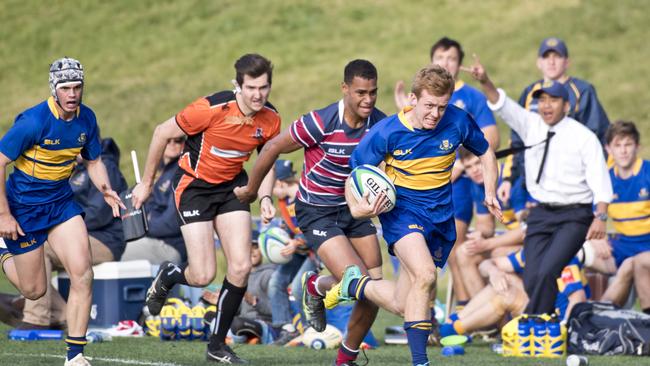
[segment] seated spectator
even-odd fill
[[[460,278],[468,293],[470,299],[478,294],[485,285],[484,281],[478,270],[479,264],[486,258],[504,256],[520,249],[523,244],[525,233],[525,224],[518,221],[525,209],[526,196],[524,192],[515,191],[507,202],[500,202],[502,208],[504,224],[507,230],[504,234],[495,236],[493,232],[482,232],[480,228],[467,235],[468,240],[462,243],[455,252],[456,258],[462,270],[459,274]],[[461,147],[459,151],[459,156],[465,171],[471,180],[471,196],[477,219],[494,220],[492,216],[483,204],[484,199],[483,176],[480,159],[469,151]]]
[[[178,169],[178,161],[184,147],[184,138],[176,138],[168,140],[157,174],[157,179],[153,187],[151,195],[144,205],[148,221],[148,231],[145,237],[127,243],[125,252],[122,257],[122,261],[145,259],[155,265],[159,265],[165,261],[170,261],[174,263],[180,263],[188,261],[185,245],[177,219],[178,214],[174,200],[173,182]]]
[[[278,198],[278,208],[283,220],[283,228],[289,232],[292,239],[282,252],[283,256],[292,256],[291,262],[278,266],[271,277],[269,285],[269,296],[271,301],[272,317],[272,326],[283,329],[276,341],[275,345],[283,345],[299,335],[298,331],[293,324],[288,291],[289,285],[291,285],[292,293],[300,304],[302,292],[300,280],[303,273],[316,270],[315,260],[310,258],[316,255],[310,252],[305,244],[305,239],[298,227],[295,212],[295,200],[299,185],[296,173],[293,169],[293,162],[286,160],[277,160],[275,164],[276,180],[273,191],[274,196]]]
[[[450,315],[450,321],[440,326],[440,335],[443,337],[456,334],[464,334],[495,325],[506,315],[517,316],[523,313],[529,301],[521,279],[518,275],[522,273],[525,265],[523,249],[507,256],[497,257],[483,261],[480,266],[481,273],[489,279],[490,284],[478,293],[459,313]],[[577,303],[586,301],[590,296],[590,291],[582,269],[583,265],[577,255],[563,270],[561,276],[557,278],[559,292],[555,301],[556,313],[560,319],[566,319],[572,307]]]
[[[74,194],[74,199],[84,210],[84,220],[88,231],[93,265],[120,259],[125,247],[121,222],[119,218],[113,217],[111,207],[106,205],[103,195],[91,182],[85,166],[80,162],[75,168],[70,178],[70,184]],[[22,322],[16,327],[20,329],[65,329],[65,302],[59,293],[51,286],[51,271],[64,268],[49,244],[45,242],[45,262],[48,287],[44,296],[36,300],[25,299],[22,314]],[[112,138],[102,139],[102,151],[101,158],[107,170],[111,185],[116,192],[122,192],[128,187],[119,167],[120,150]]]
[[[600,272],[611,274],[616,270],[616,275],[613,282],[603,296],[603,300],[610,300],[622,306],[627,299],[631,286],[634,285],[643,312],[650,313],[650,284],[647,280],[650,276],[650,161],[644,160],[638,157],[640,135],[634,123],[626,121],[616,121],[606,132],[606,148],[615,163],[609,171],[615,197],[608,208],[608,215],[613,221],[615,234],[608,239],[589,241],[595,255],[592,267]]]

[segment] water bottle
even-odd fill
[[[103,342],[112,341],[112,336],[109,334],[105,332],[97,331],[92,331],[87,333],[86,338],[88,343],[99,343]]]
[[[545,357],[560,357],[564,355],[566,350],[566,332],[562,332],[563,325],[562,325],[557,317],[552,317],[547,323],[547,330],[548,330],[545,343],[545,348],[544,353]]]
[[[536,357],[544,357],[547,331],[546,321],[543,318],[539,317],[534,320],[533,331],[533,335],[531,343],[533,344],[532,351],[533,349],[532,355]]]
[[[525,315],[523,315],[519,320],[518,325],[519,351],[519,355],[524,356],[531,356],[531,343],[532,339],[531,332],[531,328],[533,323],[533,319]]]
[[[48,340],[59,340],[63,339],[63,331],[59,330],[25,330],[13,329],[8,333],[8,338],[12,340],[23,341]]]

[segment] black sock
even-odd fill
[[[228,282],[227,278],[224,278],[223,286],[222,286],[217,303],[217,313],[215,319],[210,323],[211,333],[209,339],[211,347],[218,346],[224,343],[228,331],[244,297],[247,287],[237,287]]]
[[[650,315],[650,308],[645,308],[647,309],[643,309],[643,313]]]
[[[161,277],[161,280],[164,286],[170,291],[175,284],[188,285],[187,280],[184,273],[187,266],[187,262],[179,265],[169,262],[163,270],[163,273]]]

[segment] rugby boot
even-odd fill
[[[355,300],[355,297],[349,295],[349,287],[352,280],[357,279],[357,280],[361,279],[362,275],[359,267],[355,265],[351,265],[346,268],[343,274],[341,281],[334,285],[326,294],[324,301],[325,308],[331,309],[341,303]]]
[[[323,302],[323,297],[311,295],[307,288],[307,280],[316,273],[312,271],[308,271],[302,274],[302,305],[304,314],[308,324],[318,332],[324,331],[327,326],[325,308]]]

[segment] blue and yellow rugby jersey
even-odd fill
[[[612,218],[616,232],[619,234],[619,240],[630,242],[650,242],[650,161],[646,161],[638,158],[633,167],[633,175],[626,179],[619,178],[615,167],[610,169],[610,176],[612,183],[614,194],[613,200],[608,207],[608,215]]]
[[[467,112],[453,105],[449,105],[437,126],[431,130],[413,128],[404,116],[412,107],[407,107],[399,113],[386,118],[376,124],[361,141],[354,151],[350,159],[350,164],[352,168],[362,164],[379,165],[383,160],[386,164],[385,172],[397,187],[397,205],[410,205],[417,208],[435,209],[435,215],[429,218],[434,222],[444,222],[453,215],[453,206],[451,200],[451,172],[456,156],[456,150],[461,144],[478,157],[488,150],[488,144],[478,126]]]
[[[78,109],[75,117],[70,121],[65,121],[59,118],[54,99],[51,98],[25,111],[17,116],[14,124],[0,141],[0,152],[16,163],[14,169],[8,180],[6,188],[8,200],[12,203],[23,205],[38,205],[72,197],[73,195],[68,179],[72,173],[77,155],[80,154],[85,160],[96,160],[100,155],[102,150],[95,116],[91,109],[82,104]]]
[[[562,271],[560,277],[557,278],[558,292],[555,303],[555,307],[560,319],[564,319],[569,301],[569,296],[575,292],[583,289],[587,298],[591,297],[590,289],[587,278],[584,272],[584,267],[579,258],[574,256],[569,263]],[[523,250],[518,251],[510,254],[507,257],[513,267],[515,273],[522,274],[525,267],[525,258]]]
[[[455,89],[450,99],[449,103],[462,109],[471,115],[478,126],[482,128],[493,125],[496,125],[496,120],[491,110],[487,106],[487,99],[483,93],[460,80],[458,80],[455,85]]]

